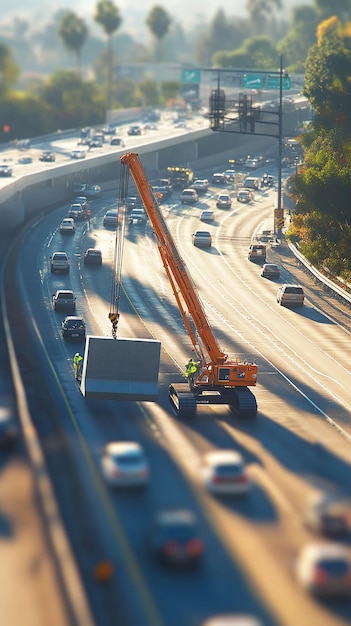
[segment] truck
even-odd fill
[[[182,190],[182,189],[190,187],[194,179],[194,172],[190,168],[184,167],[176,167],[170,166],[167,168],[169,184],[171,185],[173,189],[178,189]]]
[[[210,325],[196,287],[189,273],[188,269],[177,248],[150,184],[145,175],[137,153],[124,153],[120,158],[121,165],[129,169],[139,193],[152,227],[159,253],[190,340],[198,365],[194,374],[180,381],[171,383],[168,388],[169,401],[175,413],[182,418],[188,418],[196,415],[198,405],[227,405],[233,413],[246,418],[256,417],[257,411],[257,404],[255,396],[249,387],[257,385],[257,364],[250,360],[232,359],[221,349]]]
[[[251,244],[249,248],[248,256],[248,260],[252,262],[259,263],[265,263],[266,261],[266,245],[262,244]]]

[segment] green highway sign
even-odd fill
[[[261,74],[250,73],[248,74],[244,74],[243,79],[243,86],[244,88],[253,89],[261,89],[263,86],[263,75]]]
[[[182,83],[192,84],[197,83],[198,85],[201,81],[201,71],[200,69],[192,68],[187,68],[182,70],[182,72],[181,79]]]
[[[279,90],[280,88],[280,75],[267,75],[266,78],[266,89]],[[289,76],[283,76],[282,79],[282,89],[285,90],[289,90],[291,87],[291,80]]]

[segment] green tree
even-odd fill
[[[265,32],[267,19],[271,19],[271,14],[274,8],[281,9],[281,0],[247,0],[246,6],[253,32],[257,35]]]
[[[172,99],[177,100],[180,96],[181,88],[181,84],[176,81],[165,81],[161,83],[161,96],[163,104],[167,102]]]
[[[340,32],[338,28],[338,20],[333,28],[327,29],[318,43],[311,48],[307,58],[304,88],[303,93],[308,99],[315,113],[314,127],[317,132],[320,127],[328,129],[338,126],[343,128],[344,132],[350,133],[351,129],[350,101],[351,97],[351,82],[349,78],[351,74],[351,51],[340,36]],[[323,24],[318,27],[323,31]],[[347,45],[350,40],[346,40]]]
[[[213,58],[213,65],[216,67],[230,67],[266,69],[272,69],[279,66],[279,58],[277,50],[271,38],[264,36],[246,38],[241,48],[231,52],[218,51]]]
[[[11,93],[0,101],[0,119],[5,121],[6,125],[10,128],[10,132],[5,135],[3,127],[0,130],[0,142],[16,139],[34,137],[53,130],[53,115],[50,107],[38,97],[30,94]]]
[[[54,129],[76,128],[80,126],[98,124],[105,121],[105,115],[106,103],[101,90],[94,81],[85,81],[74,71],[68,71],[62,70],[53,74],[42,86],[39,92],[40,99],[44,102],[51,108],[53,117],[55,121]]]
[[[163,7],[156,5],[150,9],[145,22],[150,31],[155,38],[157,43],[156,48],[155,61],[162,61],[162,42],[164,38],[168,32],[172,21],[170,17]]]
[[[82,48],[86,40],[88,34],[88,30],[85,22],[74,13],[72,12],[67,12],[62,19],[58,30],[58,34],[67,48],[75,54],[77,65],[77,71],[81,74],[81,58]]]
[[[114,82],[113,78],[114,52],[113,54],[112,38],[113,34],[118,30],[122,21],[118,7],[110,0],[100,0],[96,6],[96,9],[94,19],[103,29],[108,39],[108,67],[107,90],[107,108],[111,108],[111,101],[112,87]]]
[[[214,17],[211,21],[208,28],[198,37],[196,49],[196,56],[198,63],[202,66],[209,66],[212,62],[214,54],[220,51],[232,51],[240,48],[245,38],[249,36],[250,32],[247,21],[234,19],[230,19],[222,9],[218,9]]]
[[[143,106],[157,106],[159,103],[159,94],[157,81],[150,78],[146,78],[138,83],[138,88],[142,95],[143,99]]]
[[[330,0],[314,0],[314,4],[320,20],[327,19],[332,16],[337,16],[341,21],[346,21],[351,19],[351,0],[334,0],[331,3]]]
[[[278,53],[284,57],[285,66],[293,73],[304,73],[306,58],[310,48],[316,43],[316,32],[318,21],[316,10],[312,7],[306,6],[300,6],[293,9],[293,18],[288,33],[278,44]]]
[[[6,44],[0,42],[0,100],[3,99],[13,85],[16,81],[19,75],[19,69],[14,60],[13,59],[10,49]]]

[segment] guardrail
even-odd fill
[[[307,270],[318,280],[324,285],[332,291],[339,297],[346,301],[351,305],[351,293],[349,293],[343,288],[338,286],[336,283],[329,279],[315,268],[312,264],[309,263],[306,259],[299,251],[297,247],[293,244],[289,243],[288,246],[300,263],[302,263]],[[351,289],[351,286],[345,285],[347,287]]]

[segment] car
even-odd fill
[[[230,195],[225,193],[221,193],[216,195],[216,204],[217,208],[230,209],[232,205],[232,199]]]
[[[129,212],[136,208],[140,208],[140,202],[138,202],[138,198],[135,196],[127,196],[126,201],[126,206],[127,212]]]
[[[304,514],[305,525],[311,530],[316,533],[331,536],[343,536],[350,535],[351,527],[351,499],[338,491],[332,490],[325,492],[318,492],[309,497]]]
[[[101,266],[102,264],[102,254],[101,250],[94,248],[89,248],[85,251],[84,256],[84,265],[94,265]]]
[[[101,458],[101,463],[102,473],[105,480],[110,486],[119,487],[141,487],[146,486],[149,480],[150,473],[149,464],[144,452],[143,448],[139,443],[132,441],[112,441],[104,446]]]
[[[261,178],[260,184],[261,188],[268,187],[273,187],[274,185],[274,178],[273,176],[266,173],[265,172]]]
[[[68,217],[74,219],[74,221],[78,221],[83,220],[86,215],[86,211],[85,211],[80,203],[75,203],[71,204],[68,210]]]
[[[125,145],[123,139],[120,137],[112,137],[110,141],[110,145],[113,146],[119,146],[123,147]]]
[[[244,165],[246,169],[256,169],[259,167],[260,163],[259,159],[255,158],[247,158]]]
[[[20,164],[31,164],[33,162],[33,158],[29,156],[24,156],[20,158],[19,157],[18,162]]]
[[[61,221],[59,229],[61,234],[74,234],[75,232],[75,222],[73,218],[67,217],[69,218],[65,218]]]
[[[180,200],[182,204],[193,204],[197,202],[198,200],[198,195],[195,189],[190,188],[186,188],[181,191],[180,196]]]
[[[279,288],[277,292],[277,303],[282,306],[288,306],[295,307],[293,306],[302,307],[304,304],[304,291],[301,285],[290,284],[284,283]]]
[[[136,124],[134,125],[132,125],[128,128],[127,133],[129,135],[141,135],[142,133],[142,128],[140,125]]]
[[[243,457],[239,452],[231,449],[223,449],[221,450],[213,450],[204,455],[202,462],[201,475],[206,489],[212,493],[225,495],[245,494],[250,490],[250,482],[247,473]]]
[[[211,247],[212,245],[212,236],[210,232],[208,231],[200,230],[196,230],[192,235],[192,242],[194,246],[199,247]]]
[[[86,326],[83,318],[76,316],[70,316],[65,317],[61,325],[62,335],[64,339],[68,339],[81,340],[85,339],[86,333]]]
[[[205,222],[209,222],[214,220],[214,213],[212,210],[208,209],[203,209],[200,216],[201,221]]]
[[[70,260],[66,252],[60,251],[53,253],[50,258],[50,268],[52,273],[69,273],[70,267]]]
[[[253,199],[253,194],[251,190],[247,188],[242,188],[238,190],[237,196],[237,200],[242,203],[250,203]]]
[[[13,413],[9,408],[5,406],[0,406],[0,450],[10,450],[17,444],[19,437],[20,432]]]
[[[100,186],[96,184],[92,184],[90,185],[86,185],[86,187],[84,191],[86,198],[96,198],[101,196],[102,190],[101,186]]]
[[[89,142],[89,147],[92,148],[102,148],[103,146],[103,141],[99,138],[93,137]]]
[[[234,182],[236,173],[237,172],[233,169],[228,169],[224,171],[224,173],[228,181],[233,182]]]
[[[83,210],[87,210],[88,208],[88,199],[86,195],[80,195],[75,197],[72,204],[79,204],[82,206]]]
[[[0,164],[0,177],[11,177],[13,172],[12,173],[12,168],[7,164]]]
[[[297,557],[295,566],[297,579],[304,589],[317,597],[326,599],[337,598],[350,598],[351,594],[351,562],[349,553],[347,547],[340,543],[328,542],[322,543],[309,543],[303,547]]]
[[[266,245],[262,244],[250,244],[248,254],[248,260],[252,262],[259,263],[263,264],[266,263],[266,255],[267,249]]]
[[[112,228],[110,227],[116,228],[117,226],[118,210],[116,209],[109,209],[105,214],[103,218],[103,226],[106,228]]]
[[[86,156],[86,151],[81,149],[74,149],[70,154],[71,158],[77,160],[84,159]]]
[[[280,269],[278,265],[270,263],[264,263],[262,267],[260,276],[263,277],[273,279],[279,279],[280,277]]]
[[[168,198],[169,194],[167,188],[163,186],[153,185],[152,187],[152,191],[155,198],[160,202]]]
[[[146,222],[147,218],[147,216],[143,208],[133,208],[128,218],[128,222],[131,224],[142,224]]]
[[[88,186],[86,183],[74,183],[72,189],[74,194],[76,194],[80,195],[81,194],[85,194]]]
[[[216,172],[212,174],[211,181],[212,183],[217,185],[218,184],[226,185],[228,183],[228,179],[224,172]]]
[[[194,189],[199,193],[203,193],[208,191],[209,182],[208,179],[195,179],[191,186]]]
[[[116,127],[111,125],[112,124],[109,124],[102,127],[101,132],[105,135],[114,135],[116,132]]]
[[[43,162],[54,162],[56,158],[56,156],[54,152],[50,151],[43,151],[39,156],[39,160]]]
[[[199,534],[195,515],[190,509],[165,509],[157,512],[153,521],[150,533],[150,548],[153,555],[159,562],[165,565],[180,566],[190,566],[199,564],[204,552],[204,546]]]
[[[259,189],[259,179],[256,177],[249,176],[245,178],[243,185],[244,188],[247,188],[256,191]]]
[[[60,310],[75,311],[76,305],[76,299],[72,290],[66,290],[58,289],[53,295],[53,306],[54,310]]]

